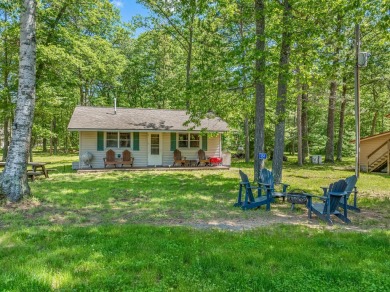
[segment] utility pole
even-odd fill
[[[356,51],[355,74],[355,80],[354,84],[355,90],[355,121],[356,141],[356,145],[355,166],[355,173],[357,177],[359,177],[360,167],[360,91],[359,68],[359,59],[358,61],[360,50],[360,25],[356,23],[355,30],[355,47]]]

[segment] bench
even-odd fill
[[[31,181],[34,181],[35,177],[38,176],[43,175],[45,174],[41,171],[27,171],[27,177],[31,179]]]

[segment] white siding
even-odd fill
[[[390,139],[390,134],[382,136],[376,137],[362,141],[361,140],[360,147],[360,164],[362,169],[365,170],[367,169],[368,160],[368,156],[380,146],[384,143]],[[384,154],[385,149],[387,149],[387,145],[379,151],[369,158],[370,164]]]
[[[80,151],[79,149],[80,165],[82,169],[87,167],[81,160],[81,155],[87,152],[92,153],[93,159],[91,163],[93,168],[104,168],[103,159],[105,156],[107,150],[112,149],[116,154],[121,154],[126,149],[130,150],[134,159],[134,166],[139,167],[147,166],[148,162],[148,133],[144,132],[139,133],[140,150],[136,151],[126,148],[108,148],[104,147],[104,151],[97,151],[97,132],[80,132]],[[162,133],[162,164],[165,166],[173,164],[173,151],[170,150],[170,144],[171,140],[169,131],[168,133]],[[208,136],[208,149],[206,152],[206,157],[222,157],[221,140],[221,135],[219,134],[213,137]],[[200,148],[178,148],[182,152],[182,156],[190,160],[197,160],[198,158],[197,153]],[[133,135],[131,138],[131,145],[133,145]]]
[[[221,140],[221,135],[219,134],[214,137],[208,137],[208,148],[205,152],[207,157],[222,157]],[[170,151],[171,147],[170,143],[171,143],[170,133],[163,133],[163,165],[172,165],[173,161],[173,151]],[[186,157],[187,160],[198,160],[198,150],[202,148],[177,148],[181,151],[182,157]],[[178,136],[176,142],[176,147],[178,146]],[[200,143],[201,145],[201,140]]]

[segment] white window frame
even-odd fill
[[[112,149],[110,148],[117,149],[132,149],[132,132],[128,132],[112,131],[108,131],[106,132],[105,133],[105,148],[108,149]],[[116,146],[109,146],[107,145],[107,141],[114,141],[114,139],[108,139],[107,136],[108,133],[116,133]],[[123,147],[121,145],[121,141],[125,140],[123,141],[129,141],[129,146]],[[129,139],[121,139],[121,134],[129,134]]]
[[[178,142],[177,147],[183,149],[200,149],[201,143],[201,137],[200,133],[177,133],[177,140]],[[180,135],[186,135],[187,137],[187,139],[185,140],[180,140]],[[198,137],[198,139],[196,140],[191,140],[191,135],[197,135]],[[187,146],[180,146],[180,142],[184,142],[185,141],[187,142]],[[196,146],[191,146],[191,142],[198,142],[198,145]]]

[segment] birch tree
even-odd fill
[[[30,142],[34,112],[35,102],[36,64],[36,0],[24,0],[21,13],[20,49],[19,72],[19,79],[18,96],[13,127],[13,134],[7,159],[4,171],[0,178],[0,182],[2,193],[11,201],[15,202],[30,194],[30,189],[28,184],[26,171],[30,146]]]

